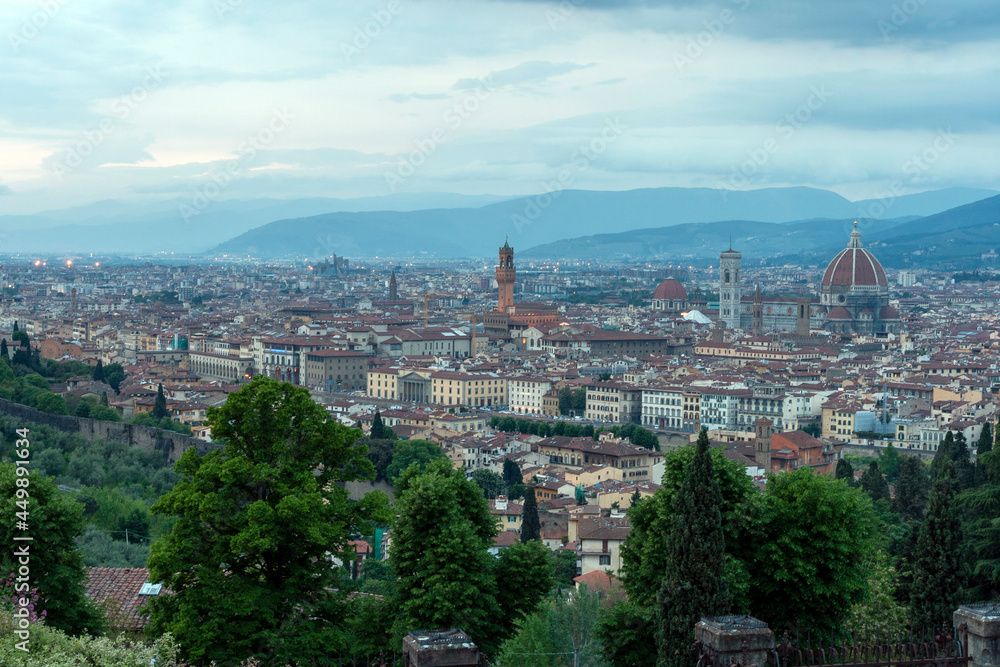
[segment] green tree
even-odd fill
[[[883,551],[878,551],[868,566],[869,575],[867,589],[864,599],[853,605],[847,617],[845,629],[859,636],[899,637],[908,627],[908,608],[896,601],[897,574],[890,564],[888,555]]]
[[[53,393],[49,391],[43,391],[36,398],[35,406],[40,410],[53,414],[64,415],[68,414],[68,412],[65,399],[61,395]]]
[[[937,629],[950,627],[952,615],[957,606],[963,584],[961,551],[962,541],[959,523],[953,505],[955,490],[951,461],[939,467],[931,489],[926,515],[919,534],[911,595],[912,619],[917,626]]]
[[[553,582],[554,586],[560,589],[572,588],[575,585],[573,580],[576,576],[576,561],[577,557],[575,552],[570,550],[558,550],[551,553],[553,573]]]
[[[90,409],[91,405],[89,401],[85,400],[81,400],[78,405],[76,410],[74,412],[75,416],[79,417],[86,418],[90,416]]]
[[[574,665],[581,667],[605,667],[600,641],[597,634],[597,625],[600,613],[600,595],[596,592],[590,592],[583,586],[571,599],[561,598],[547,599],[536,612],[518,622],[514,636],[503,644],[501,652],[496,661],[499,667],[560,667]]]
[[[9,361],[9,353],[6,338],[3,338],[0,342],[0,357],[5,361]]]
[[[835,478],[846,481],[850,486],[855,486],[857,483],[854,477],[854,470],[850,462],[846,458],[841,458],[838,462],[835,472]]]
[[[520,538],[522,542],[536,541],[540,541],[540,524],[535,493],[533,488],[527,487],[525,494],[525,501],[523,507],[521,534]]]
[[[381,440],[385,439],[389,440],[393,440],[397,439],[396,433],[389,427],[385,426],[381,417],[380,412],[376,410],[370,431],[370,438],[377,440]]]
[[[504,494],[504,486],[502,477],[493,471],[486,468],[480,468],[473,471],[471,475],[471,480],[477,484],[482,490],[484,497],[488,499],[492,499]]]
[[[431,462],[441,459],[447,460],[446,456],[438,445],[426,440],[403,440],[397,441],[391,462],[386,471],[386,477],[393,483],[408,467],[414,464],[421,470],[427,467]]]
[[[107,384],[117,393],[119,392],[121,382],[125,379],[126,376],[123,368],[120,364],[114,363],[104,368],[104,382]]]
[[[497,596],[503,627],[511,628],[513,622],[534,612],[542,600],[549,592],[553,584],[553,567],[549,550],[538,540],[512,545],[501,552],[496,565]]]
[[[889,501],[890,497],[889,487],[876,461],[872,461],[867,469],[863,474],[860,481],[861,488],[865,490],[874,501],[882,500]]]
[[[878,465],[879,469],[885,476],[886,481],[891,484],[895,482],[900,472],[901,464],[901,458],[899,452],[892,444],[888,444],[880,453],[878,459]]]
[[[15,464],[0,462],[0,508],[8,519],[0,523],[0,537],[7,546],[0,555],[0,581],[17,572],[24,556],[30,559],[30,572],[28,580],[18,582],[37,588],[39,596],[37,611],[46,611],[46,625],[71,634],[86,632],[97,633],[101,628],[101,614],[85,596],[85,575],[81,553],[74,540],[83,533],[85,523],[82,514],[83,506],[61,493],[51,479],[32,471],[26,476],[18,475]],[[28,458],[31,446],[18,442],[18,458]],[[31,536],[32,542],[15,541],[15,536],[20,537],[26,534]],[[22,518],[28,525],[27,531],[15,527]]]
[[[455,470],[446,458],[429,462],[423,472],[416,466],[408,467],[396,481],[397,497],[392,525],[393,539],[390,562],[398,577],[394,631],[396,638],[416,629],[447,627],[460,627],[490,655],[496,648],[494,623],[499,612],[496,596],[496,580],[490,548],[497,530],[496,523],[478,486],[466,480],[462,470]]]
[[[599,375],[598,382],[603,382],[610,381],[612,377],[610,372],[604,372]]]
[[[695,452],[694,446],[687,446],[667,453],[664,458],[664,473],[659,490],[652,496],[631,507],[628,514],[632,528],[621,550],[623,583],[630,599],[644,606],[652,606],[667,568],[665,540],[671,529],[676,497]],[[747,555],[739,548],[741,540],[740,533],[754,509],[753,499],[759,494],[743,465],[724,456],[724,449],[711,448],[712,468],[722,496],[720,508],[725,532],[725,542],[731,555],[742,558]]]
[[[375,513],[388,502],[383,493],[374,492],[355,504],[339,482],[373,477],[373,470],[363,451],[350,445],[359,434],[330,419],[305,389],[259,376],[229,397],[223,406],[209,408],[207,422],[224,447],[202,456],[193,447],[186,451],[176,466],[183,478],[151,507],[155,514],[177,517],[170,533],[153,545],[149,563],[151,580],[164,583],[174,594],[155,598],[150,603],[152,633],[172,632],[191,660],[231,663],[250,656],[281,661],[310,659],[327,653],[340,638],[341,570],[329,566],[329,553],[345,552],[352,535],[362,533],[367,521],[389,519]]]
[[[949,468],[949,474],[954,475],[953,451],[955,442],[953,432],[949,430],[942,441],[939,445],[931,464],[931,468],[932,480],[936,480],[942,469]]]
[[[640,665],[655,665],[657,661],[657,646],[649,638],[655,635],[656,617],[655,608],[638,604],[631,600],[620,602],[602,615],[598,622],[596,633],[602,648],[602,654],[608,663],[617,667],[630,667]]]
[[[900,466],[900,471],[895,484],[895,496],[892,502],[892,510],[905,521],[922,521],[930,488],[930,480],[927,468],[921,460],[914,456],[904,456]]]
[[[154,406],[152,410],[152,417],[157,420],[170,417],[170,413],[167,407],[166,398],[164,394],[162,384],[158,384],[157,393],[154,402]]]
[[[387,439],[373,439],[369,436],[363,436],[354,442],[356,447],[366,447],[367,456],[373,465],[376,473],[376,480],[385,481],[389,480],[387,472],[395,450],[395,440]]]
[[[720,508],[722,497],[714,474],[707,431],[702,428],[697,442],[694,457],[687,468],[684,479],[676,496],[671,528],[666,544],[667,570],[658,595],[657,642],[660,665],[687,666],[693,661],[694,627],[701,617],[720,615],[729,610],[731,600],[725,575],[725,545]]]
[[[956,432],[954,444],[951,450],[951,458],[954,468],[954,480],[956,493],[960,492],[973,486],[975,477],[975,471],[964,433]]]
[[[978,486],[984,483],[987,479],[987,471],[983,461],[982,457],[992,451],[994,444],[994,437],[990,422],[986,421],[983,426],[977,444],[977,457],[975,466],[974,481],[974,485]]]
[[[964,529],[968,537],[968,543],[972,558],[972,584],[979,589],[979,597],[983,600],[995,595],[995,591],[1000,590],[1000,449],[990,449],[977,456],[977,467],[982,467],[982,479],[978,486],[962,494],[960,498],[962,506],[970,516]]]
[[[877,522],[870,498],[861,489],[849,487],[844,481],[814,474],[811,469],[801,468],[793,472],[773,476],[769,478],[760,513],[751,513],[748,529],[753,541],[747,546],[750,554],[749,570],[752,582],[750,612],[775,628],[796,627],[828,631],[841,625],[853,605],[864,598],[868,580],[867,564],[871,562],[878,540]]]
[[[504,485],[508,489],[515,484],[523,484],[523,478],[520,467],[516,461],[508,458],[504,460],[502,475]]]
[[[104,379],[104,369],[102,360],[99,359],[94,369],[93,374],[93,379],[98,382],[102,382]]]

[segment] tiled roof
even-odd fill
[[[147,619],[138,613],[138,609],[155,595],[140,594],[144,584],[149,583],[149,571],[144,568],[110,568],[101,567],[87,569],[88,579],[85,594],[98,605],[105,608],[111,627],[129,629],[141,629],[146,625]],[[160,594],[167,592],[161,589]]]

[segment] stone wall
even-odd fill
[[[202,440],[173,432],[147,426],[52,414],[27,406],[0,399],[0,413],[14,418],[48,426],[67,433],[76,434],[90,441],[105,440],[139,447],[146,451],[162,453],[165,461],[175,463],[188,448],[193,447],[202,455],[218,446]]]
[[[852,444],[845,444],[843,448],[843,456],[854,456],[876,458],[887,448],[880,446],[876,446]],[[936,452],[923,450],[896,447],[897,453],[901,456],[915,456],[925,461],[932,461]]]

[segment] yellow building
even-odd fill
[[[507,380],[493,373],[467,373],[452,371],[435,371],[427,369],[405,369],[393,367],[375,368],[368,373],[367,392],[369,396],[413,402],[428,403],[444,406],[489,407],[507,404]]]

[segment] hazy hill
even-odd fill
[[[847,244],[854,221],[845,218],[838,220],[813,220],[782,224],[740,221],[683,225],[571,238],[527,249],[520,253],[520,257],[582,259],[599,257],[674,260],[715,258],[732,241],[733,247],[743,252],[745,263],[779,258],[783,261],[822,262]],[[991,249],[1000,249],[1000,195],[987,199],[922,218],[909,217],[885,221],[861,220],[862,242],[887,266],[942,265],[973,269],[980,264],[981,254]]]
[[[473,209],[432,210],[401,212],[338,213],[303,219],[280,220],[250,231],[212,249],[211,255],[231,255],[312,257],[325,248],[325,254],[358,255],[426,255],[439,257],[492,255],[502,239],[509,236],[511,244],[521,249],[585,235],[603,234],[703,222],[746,220],[776,223],[816,219],[854,219],[864,202],[852,202],[830,191],[801,187],[736,191],[725,191],[701,188],[663,188],[613,192],[568,190],[549,197],[528,197],[509,200]],[[994,193],[990,191],[944,191],[922,194],[916,201],[900,196],[891,210],[921,210],[937,212],[936,206],[946,201]]]

